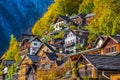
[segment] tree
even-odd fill
[[[12,80],[10,79],[12,79],[12,75],[17,72],[17,66],[18,64],[21,60],[21,58],[18,53],[19,53],[19,44],[14,36],[15,35],[11,35],[11,37],[9,45],[9,49],[5,52],[3,56],[4,56],[5,60],[15,60],[16,61],[13,65],[8,68],[8,79]]]
[[[83,0],[81,4],[80,3],[78,13],[87,13],[85,14],[93,12],[94,7],[93,0]]]
[[[90,34],[97,35],[113,35],[119,33],[120,33],[120,27],[119,29],[120,23],[120,8],[119,10],[120,6],[120,1],[118,0],[94,0],[94,11],[95,15],[94,20],[90,23],[89,28]]]
[[[71,14],[76,14],[78,10],[79,6],[79,4],[83,1],[81,0],[54,0],[54,3],[49,6],[51,7],[49,7],[47,12],[43,15],[43,17],[38,20],[35,24],[32,30],[32,33],[36,35],[43,36],[43,34],[45,30],[49,30],[51,24],[55,19],[58,15],[64,15],[65,17],[66,14],[73,15]]]

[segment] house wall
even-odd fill
[[[120,74],[120,72],[118,71],[106,71],[102,70],[98,70],[97,73],[98,73],[97,78],[100,80],[104,80],[102,79],[107,80],[105,79],[109,80],[105,77],[104,76],[105,75],[106,76],[111,80],[110,78],[113,78],[117,76],[111,76],[114,75]],[[103,75],[103,71],[104,71],[104,75]],[[112,80],[116,80],[118,79],[114,79]]]
[[[77,24],[80,25],[82,25],[82,22],[83,20],[80,16],[72,20]]]
[[[26,72],[28,68],[29,65],[26,64],[32,64],[32,62],[29,58],[25,57],[25,58],[20,65],[20,69],[18,73],[18,80],[26,80]]]
[[[47,46],[43,45],[40,51],[39,51],[37,55],[39,56],[43,56],[41,55],[45,52],[52,52]]]
[[[70,31],[67,35],[65,39],[65,45],[70,45],[70,43],[75,43],[76,45],[76,36]]]
[[[92,17],[88,17],[87,16],[86,21],[87,26],[94,18],[94,16],[90,16]]]
[[[61,22],[56,22],[58,23],[54,24],[54,30],[57,31],[61,30],[62,29],[61,25],[66,24],[66,21],[59,21]]]
[[[41,42],[39,41],[32,41],[30,47],[31,45],[30,50],[29,54],[31,55],[34,55],[37,51],[39,48],[41,44]]]
[[[32,69],[28,75],[27,76],[27,80],[36,80],[36,75],[33,69]]]
[[[108,42],[104,44],[104,46],[101,51],[102,54],[110,54],[118,52],[120,52],[120,44],[117,44],[116,42],[109,38],[106,42]],[[113,51],[113,47],[115,47],[115,51]],[[108,49],[109,49],[109,50],[108,51]]]
[[[120,78],[120,74],[111,74],[110,76],[110,80],[119,80]]]
[[[79,77],[84,78],[86,76],[92,78],[97,78],[97,70],[90,64],[85,64],[87,65],[86,69],[84,64],[83,63],[81,67],[79,67]]]
[[[30,49],[30,44],[25,42],[20,48],[19,56],[20,55],[21,56],[27,54],[28,54],[29,49],[28,51],[29,47]]]
[[[39,69],[45,69],[45,70],[48,70],[54,66],[54,63],[55,63],[54,61],[50,61],[44,52],[44,54],[41,56],[41,60],[38,62],[38,71]],[[43,64],[45,65],[43,66]],[[50,65],[52,66],[50,67]],[[52,64],[52,65],[51,64]]]
[[[103,41],[104,40],[99,39],[99,40],[96,44],[95,48],[98,48],[102,45]]]

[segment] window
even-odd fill
[[[106,51],[108,53],[110,53],[110,48],[107,48]]]
[[[45,60],[46,58],[47,57],[43,57],[42,60]]]
[[[35,46],[37,46],[37,43],[34,43]]]
[[[116,52],[116,46],[115,46],[113,47],[112,48],[112,52]]]
[[[92,77],[91,76],[92,74],[90,70],[88,70],[86,76]]]

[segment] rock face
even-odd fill
[[[9,44],[10,35],[12,34],[16,35],[15,36],[18,40],[20,39],[20,35],[24,32],[29,28],[31,28],[34,24],[44,13],[47,9],[49,5],[54,1],[52,0],[0,0],[0,57],[2,54],[7,48]]]

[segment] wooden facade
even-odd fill
[[[89,79],[90,78],[101,80],[117,80],[119,78],[118,74],[120,74],[120,68],[118,68],[119,64],[119,60],[120,58],[115,56],[110,56],[98,55],[82,54],[79,59],[79,66],[78,64],[79,70],[79,76],[80,78],[84,78],[86,75]],[[112,59],[113,61],[109,61],[109,59]],[[114,60],[116,62],[114,65]],[[104,60],[100,60],[102,59],[104,58]],[[115,78],[117,79],[112,79]],[[102,62],[103,61],[105,62]],[[114,66],[114,69],[113,67]]]
[[[101,54],[106,55],[110,55],[118,53],[120,53],[120,43],[114,40],[115,39],[111,37],[107,37],[104,42],[101,49]]]
[[[27,69],[30,67],[28,66],[34,63],[26,56],[25,56],[21,62],[19,66],[20,66],[20,69],[18,73],[18,80],[26,80],[26,75]]]
[[[120,78],[120,74],[113,74],[110,76],[110,80],[119,80]]]
[[[39,49],[38,52],[36,53],[37,56],[40,56],[45,53],[44,52],[53,52],[53,48],[49,46],[48,44],[42,44],[42,46]],[[49,46],[49,47],[48,46]],[[50,48],[49,48],[50,47]]]
[[[24,42],[23,42],[20,47],[20,50],[19,55],[21,56],[25,54],[28,54],[29,51],[28,51],[30,47],[30,43]]]
[[[38,71],[40,69],[48,70],[52,68],[58,67],[56,66],[55,60],[57,60],[57,57],[58,57],[56,54],[56,53],[48,53],[48,52],[45,52],[40,56],[41,57],[41,60],[38,61],[37,66],[38,66]],[[54,58],[50,58],[50,57],[54,57]],[[48,56],[47,54],[49,54]],[[53,56],[52,54],[54,54]],[[51,54],[51,55],[50,55]]]
[[[29,66],[29,68],[26,73],[26,78],[27,76],[26,80],[36,80],[36,71],[37,67],[36,64],[33,64]]]

